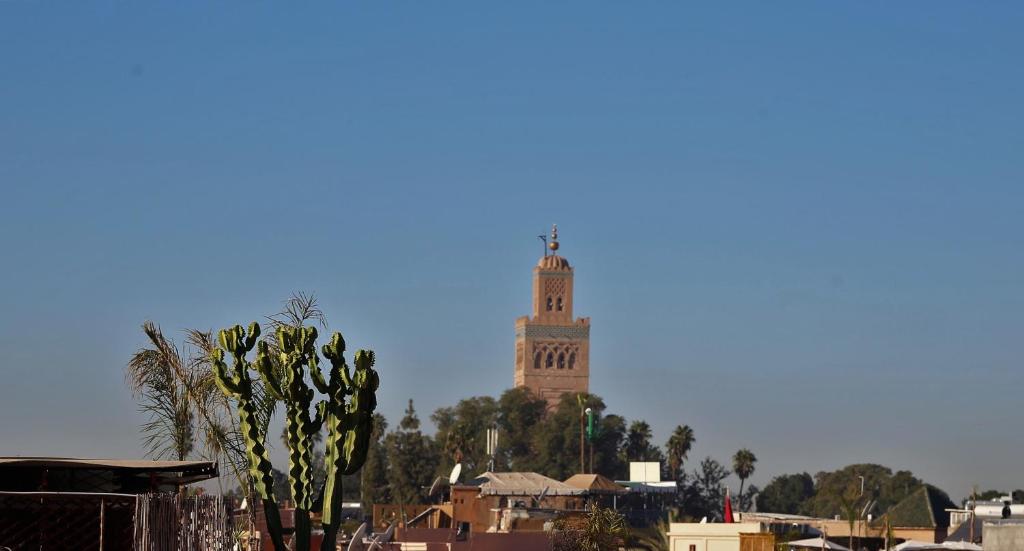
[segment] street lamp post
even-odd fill
[[[584,437],[584,412],[581,408],[580,423],[580,473],[585,473],[584,454],[585,454]]]
[[[593,419],[593,413],[592,409],[588,407],[584,412],[587,418],[586,437],[590,444],[590,455],[589,472],[593,473],[594,469],[593,464],[594,449],[593,438],[594,434]]]

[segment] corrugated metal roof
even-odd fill
[[[216,463],[209,461],[164,461],[113,459],[82,458],[38,457],[0,457],[0,466],[13,466],[63,468],[112,469],[119,469],[153,471],[193,471],[216,470]]]
[[[481,495],[537,495],[547,487],[547,495],[553,496],[582,495],[586,491],[554,479],[532,472],[508,472],[500,473],[484,472],[468,484],[479,486]]]

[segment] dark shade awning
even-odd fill
[[[0,490],[11,491],[40,491],[100,492],[142,493],[149,491],[162,491],[217,477],[219,473],[216,462],[208,461],[167,461],[45,457],[0,457]]]

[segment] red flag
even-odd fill
[[[728,489],[726,489],[723,523],[734,523],[733,513],[732,512],[731,500]]]

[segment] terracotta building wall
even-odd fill
[[[541,259],[533,272],[533,315],[517,319],[515,325],[515,362],[514,383],[516,387],[527,387],[539,396],[548,400],[550,407],[554,407],[564,393],[589,393],[589,340],[590,318],[573,318],[573,285],[574,271],[566,259],[556,255],[548,255]]]

